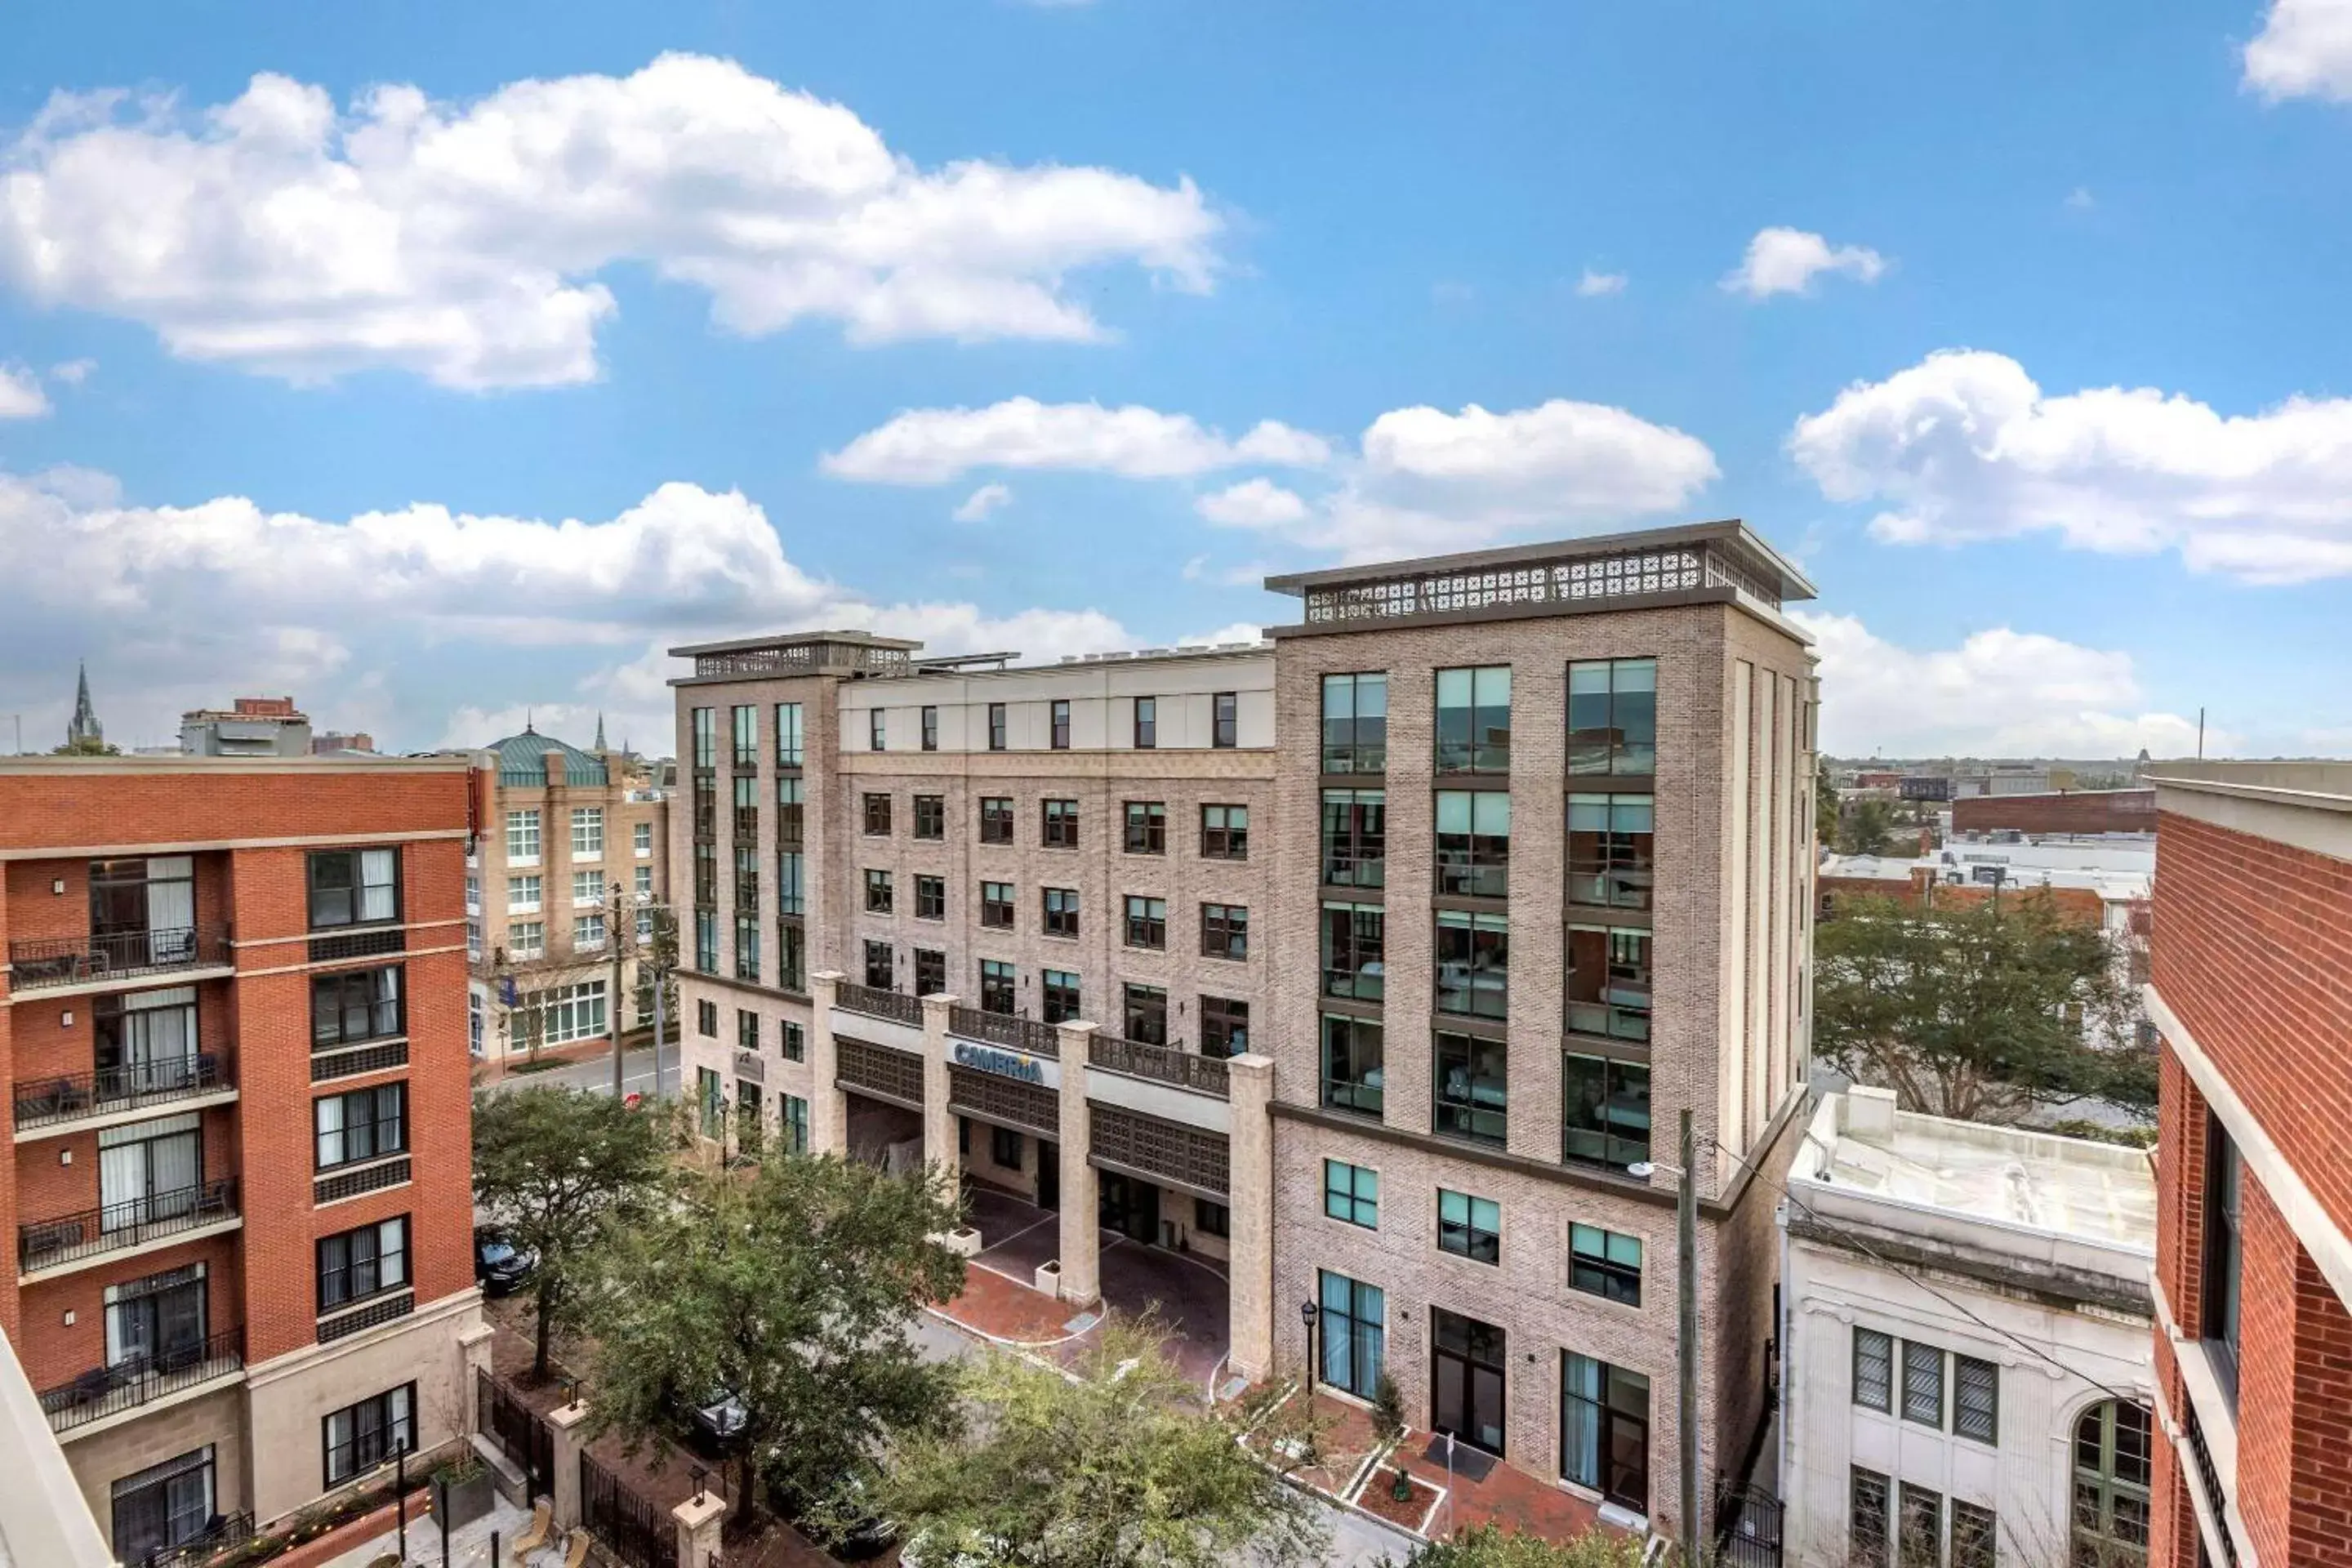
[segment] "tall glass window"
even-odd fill
[[[1384,1365],[1384,1294],[1381,1289],[1327,1270],[1318,1270],[1318,1315],[1316,1326],[1320,1343],[1320,1375],[1322,1383],[1364,1398],[1373,1397]]]
[[[1336,1015],[1322,1016],[1322,1104],[1327,1108],[1362,1113],[1377,1119],[1382,1114],[1384,1040],[1383,1027],[1379,1022]]]
[[[1322,791],[1321,847],[1321,877],[1326,886],[1378,888],[1384,884],[1385,808],[1383,790],[1342,789]]]
[[[1507,1016],[1508,921],[1507,916],[1441,910],[1435,914],[1435,1008],[1442,1013],[1496,1019]]]
[[[1566,1027],[1572,1032],[1639,1041],[1650,1038],[1652,1001],[1652,940],[1649,931],[1629,928],[1571,925],[1567,935]]]
[[[1442,895],[1499,898],[1507,896],[1510,836],[1510,797],[1505,791],[1440,791],[1435,794],[1436,891]]]
[[[1563,1161],[1622,1170],[1651,1157],[1651,1083],[1648,1065],[1567,1052],[1563,1057]]]
[[[1505,1042],[1442,1032],[1434,1037],[1433,1130],[1441,1135],[1465,1139],[1501,1147],[1507,1143],[1507,1049]]]
[[[2242,1284],[2241,1166],[2235,1145],[2217,1118],[2209,1112],[2206,1152],[2203,1281],[2200,1337],[2210,1352],[2214,1370],[2234,1403],[2238,1380]]]
[[[1648,909],[1652,903],[1654,842],[1654,797],[1647,795],[1574,795],[1568,797],[1568,899],[1570,903],[1616,908]]]
[[[1568,668],[1569,771],[1572,773],[1651,774],[1655,771],[1656,731],[1656,661],[1653,658],[1571,662]]]
[[[755,768],[757,763],[757,707],[739,704],[731,709],[730,715],[733,765],[739,769]]]
[[[1511,671],[1508,665],[1438,670],[1436,674],[1435,768],[1438,773],[1501,773],[1508,771],[1509,760]]]
[[[692,763],[694,768],[707,770],[716,767],[715,709],[698,708],[691,710]]]
[[[1321,949],[1323,978],[1322,994],[1369,1002],[1381,1001],[1384,984],[1384,909],[1380,905],[1324,904]]]
[[[1641,1514],[1648,1512],[1650,1384],[1647,1377],[1572,1352],[1563,1354],[1562,1394],[1562,1476],[1571,1482],[1601,1492],[1611,1500]]]
[[[2073,1561],[2105,1568],[2138,1568],[2147,1563],[2150,1528],[2151,1424],[2149,1410],[2133,1402],[2110,1400],[2087,1408],[2075,1423],[2073,1475]]]
[[[1327,675],[1322,685],[1322,771],[1326,773],[1384,773],[1388,682],[1385,672]]]
[[[803,764],[803,704],[795,702],[776,704],[774,715],[776,740],[776,761],[779,765],[798,767]]]

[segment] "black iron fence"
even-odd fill
[[[228,926],[212,925],[77,936],[16,940],[7,943],[12,988],[22,991],[47,986],[85,984],[190,968],[226,965],[231,962]]]
[[[478,1369],[478,1429],[491,1440],[524,1471],[527,1497],[553,1490],[553,1436],[549,1422],[486,1369]]]
[[[204,1052],[87,1073],[43,1077],[16,1083],[13,1092],[13,1122],[18,1130],[35,1129],[118,1111],[172,1102],[232,1087],[235,1079],[226,1064],[216,1053]]]
[[[679,1568],[677,1527],[669,1512],[634,1490],[583,1450],[580,1457],[580,1496],[584,1525],[608,1552],[630,1568]]]
[[[1727,1568],[1780,1568],[1782,1558],[1783,1502],[1765,1487],[1736,1483],[1726,1478],[1718,1480],[1716,1501],[1717,1561]]]
[[[242,1329],[233,1329],[210,1338],[127,1358],[112,1366],[91,1369],[66,1383],[43,1391],[38,1397],[53,1430],[61,1433],[122,1411],[136,1408],[215,1377],[238,1371],[244,1363]]]
[[[131,1561],[127,1568],[205,1568],[247,1542],[256,1535],[253,1516],[241,1512],[212,1518],[199,1534],[171,1547],[160,1548]]]
[[[25,1222],[18,1226],[20,1269],[29,1271],[75,1261],[236,1216],[237,1213],[237,1181],[234,1177],[150,1194],[80,1213]]]

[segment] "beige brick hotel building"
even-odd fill
[[[676,648],[681,807],[671,819],[687,1079],[712,1134],[945,1165],[1058,1211],[1059,1249],[1035,1280],[1079,1307],[1099,1297],[1102,1233],[1214,1260],[1229,1279],[1230,1359],[1235,1375],[1313,1373],[1333,1397],[1368,1399],[1383,1372],[1400,1384],[1412,1422],[1677,1535],[1673,1131],[1687,1107],[1699,1136],[1702,1465],[1738,1473],[1764,1419],[1774,1310],[1776,1190],[1799,1125],[1808,1034],[1814,692],[1808,640],[1780,611],[1812,586],[1743,524],[1722,522],[1272,579],[1305,613],[1260,644],[1101,656],[1023,668],[1011,655],[929,660],[915,644],[852,633],[803,633]]]

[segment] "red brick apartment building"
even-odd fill
[[[2155,768],[2160,869],[2154,895],[2154,980],[2147,1005],[2162,1039],[2156,1357],[2162,1436],[2156,1445],[2151,1561],[2167,1568],[2352,1565],[2352,1193],[2346,1134],[2352,1126],[2352,763],[2178,763]]]
[[[487,1353],[471,1268],[464,861],[475,810],[466,760],[137,758],[0,759],[0,1079],[10,1091],[12,1150],[0,1164],[0,1319],[93,1512],[123,1560],[267,1524],[375,1470],[400,1443],[429,1450],[470,1426],[469,1359]]]

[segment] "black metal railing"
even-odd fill
[[[252,1540],[256,1533],[253,1517],[246,1512],[215,1516],[199,1534],[170,1547],[160,1548],[128,1562],[127,1568],[205,1568]]]
[[[509,1386],[485,1369],[477,1369],[478,1429],[499,1447],[525,1473],[527,1493],[530,1497],[554,1490],[552,1429],[545,1417],[522,1400]]]
[[[89,1369],[69,1381],[41,1392],[38,1397],[53,1430],[61,1433],[121,1412],[143,1406],[171,1394],[242,1369],[244,1336],[240,1327],[182,1346],[131,1357],[112,1366]]]
[[[2237,1568],[2239,1559],[2235,1541],[2230,1531],[2224,1510],[2228,1494],[2221,1481],[2218,1469],[2196,1411],[2194,1400],[2184,1401],[2184,1427],[2200,1486],[2215,1523],[2225,1563],[2231,1568]]]
[[[408,1042],[404,1038],[384,1043],[317,1050],[310,1057],[310,1080],[318,1082],[404,1066],[409,1058]]]
[[[11,984],[17,990],[100,982],[193,968],[226,965],[230,963],[229,926],[220,924],[105,934],[16,940],[7,944]]]
[[[848,1010],[877,1017],[896,1021],[919,1028],[923,1025],[921,1000],[913,995],[844,981],[835,985],[835,1004]]]
[[[307,947],[309,961],[315,963],[333,962],[405,952],[405,928],[394,923],[310,936]]]
[[[1230,1070],[1226,1060],[1166,1046],[1159,1046],[1097,1033],[1089,1039],[1088,1058],[1092,1066],[1171,1084],[1217,1098],[1230,1098]]]
[[[1051,1058],[1058,1055],[1058,1037],[1055,1027],[1041,1021],[957,1005],[950,1009],[950,1032],[967,1038],[986,1042],[1021,1052]]]
[[[18,1226],[20,1269],[27,1271],[74,1262],[237,1215],[237,1180],[232,1177],[144,1196],[74,1214],[25,1222]]]
[[[614,1558],[631,1568],[678,1568],[677,1527],[668,1512],[634,1490],[583,1449],[580,1456],[580,1499],[583,1524]]]
[[[13,1091],[14,1125],[20,1131],[68,1122],[184,1100],[233,1087],[235,1081],[226,1063],[215,1053],[197,1054],[87,1073],[40,1078],[17,1083]]]
[[[1782,1500],[1763,1486],[1736,1482],[1727,1476],[1717,1478],[1715,1520],[1717,1562],[1724,1568],[1781,1568],[1784,1507]]]

